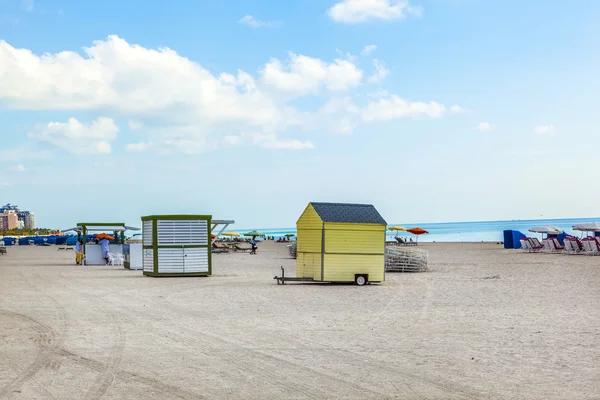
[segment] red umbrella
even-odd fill
[[[407,230],[407,232],[417,235],[417,243],[418,241],[418,236],[423,234],[427,234],[429,233],[428,231],[418,227],[414,228],[412,228]]]

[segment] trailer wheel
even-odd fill
[[[355,278],[355,282],[358,286],[362,286],[368,283],[368,280],[366,275],[356,275]]]

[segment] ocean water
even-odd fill
[[[405,224],[400,223],[391,225],[399,225],[409,228],[420,227],[429,231],[431,233],[419,236],[418,241],[423,242],[498,242],[503,241],[503,230],[516,230],[533,237],[541,237],[540,234],[528,232],[529,228],[546,225],[553,225],[577,236],[581,236],[581,232],[571,230],[572,226],[579,223],[594,222],[600,221],[600,217],[594,218],[560,219],[525,220],[502,221],[462,222],[440,223]],[[291,233],[296,235],[296,228],[255,229],[267,235],[278,238]],[[387,231],[388,240],[393,240],[394,236],[417,239],[414,235],[407,232],[395,232]],[[254,229],[237,231],[243,234]]]

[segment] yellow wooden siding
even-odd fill
[[[296,277],[320,279],[321,261],[321,254],[311,253],[298,253],[296,264]],[[316,275],[315,276],[315,271],[318,271]]]
[[[313,229],[322,228],[323,223],[321,219],[310,203],[300,217],[297,222],[297,229]]]
[[[296,262],[296,277],[313,278],[320,279],[321,273],[322,231],[323,223],[313,207],[309,204],[297,222],[297,248],[298,254]]]
[[[330,223],[325,223],[325,230],[339,230],[362,231],[378,231],[382,232],[382,233],[386,231],[386,226],[381,224],[369,224],[347,223],[334,223],[328,222]]]
[[[384,230],[374,231],[368,231],[332,230],[326,228],[325,233],[325,249],[326,253],[348,253],[371,254],[383,254],[385,243]]]
[[[326,254],[325,257],[324,281],[339,282],[350,282],[355,280],[355,274],[368,274],[369,281],[380,282],[384,280],[384,255],[348,255]]]

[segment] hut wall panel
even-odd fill
[[[329,281],[350,282],[355,280],[355,274],[368,274],[370,281],[384,281],[384,255],[360,255],[326,254],[325,259],[324,280]]]
[[[158,241],[158,245],[207,245],[209,240],[209,233],[208,221],[204,220],[159,220],[157,228]]]
[[[145,220],[147,221],[143,221],[142,230],[143,245],[145,246],[149,246],[153,245],[153,221],[151,220]]]
[[[208,256],[208,248],[189,248],[184,250],[185,256],[185,273],[198,272],[204,272],[208,273],[209,269]]]
[[[159,248],[158,251],[159,273],[185,273],[208,272],[208,248],[183,248],[179,249],[175,248]]]
[[[296,262],[296,276],[299,277],[320,279],[322,243],[322,233],[323,223],[313,207],[309,205],[299,219],[297,223],[297,238],[298,254]]]
[[[154,270],[154,253],[152,249],[144,249],[143,252],[143,270],[146,272],[153,272]]]
[[[336,230],[326,227],[325,234],[325,253],[340,253],[383,254],[385,249],[384,234],[384,227],[377,226],[378,230]],[[361,227],[359,224],[357,227]]]

